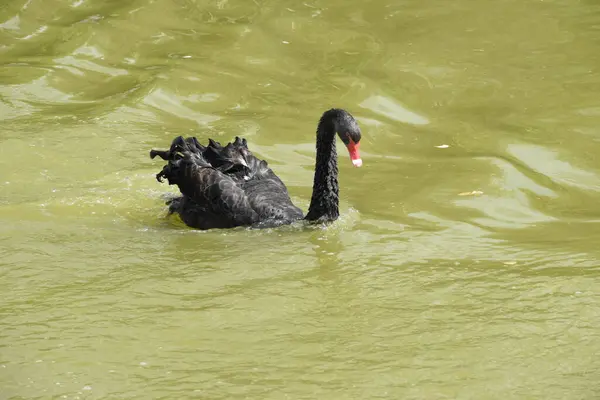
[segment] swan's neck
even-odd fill
[[[337,157],[335,139],[335,128],[326,129],[320,124],[317,134],[317,153],[312,196],[309,210],[305,218],[310,221],[331,221],[336,220],[339,216],[339,195]]]

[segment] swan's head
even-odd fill
[[[356,121],[352,115],[343,109],[333,108],[323,113],[317,129],[317,147],[319,147],[319,143],[328,143],[328,146],[331,146],[331,140],[334,133],[333,131],[337,132],[340,138],[347,147],[352,163],[356,167],[362,166],[362,162],[359,151],[359,145],[361,138],[361,131]]]

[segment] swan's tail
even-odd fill
[[[157,180],[161,183],[165,178],[170,185],[183,183],[190,180],[192,174],[197,173],[199,168],[210,168],[215,169],[229,176],[235,180],[250,180],[254,175],[263,173],[268,170],[266,161],[259,160],[249,151],[246,139],[238,137],[232,142],[224,146],[210,138],[207,146],[201,145],[195,137],[184,138],[178,135],[172,142],[168,151],[151,149],[150,154],[151,159],[158,157],[168,162],[156,176]]]
[[[165,178],[170,185],[182,183],[193,174],[197,168],[210,167],[210,164],[204,159],[203,154],[207,149],[199,143],[195,137],[185,139],[181,136],[177,136],[173,141],[168,151],[158,150],[150,150],[150,156],[153,160],[157,156],[168,162],[156,176],[156,179],[161,183]]]

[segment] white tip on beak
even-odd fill
[[[362,165],[362,159],[354,159],[353,161],[352,159],[352,164],[356,167],[361,167]]]

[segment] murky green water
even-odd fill
[[[600,96],[600,6],[595,1],[341,1],[319,2],[220,1],[14,0],[0,4],[0,274],[0,399],[594,399],[600,397]],[[267,160],[288,186],[293,199],[306,211],[311,195],[315,124],[322,111],[333,106],[349,109],[363,125],[363,169],[356,170],[345,157],[340,167],[343,218],[326,229],[194,231],[165,216],[164,193],[174,190],[153,179],[163,165],[147,158],[150,147],[165,147],[176,134],[227,141],[237,134],[247,137],[255,154]]]

